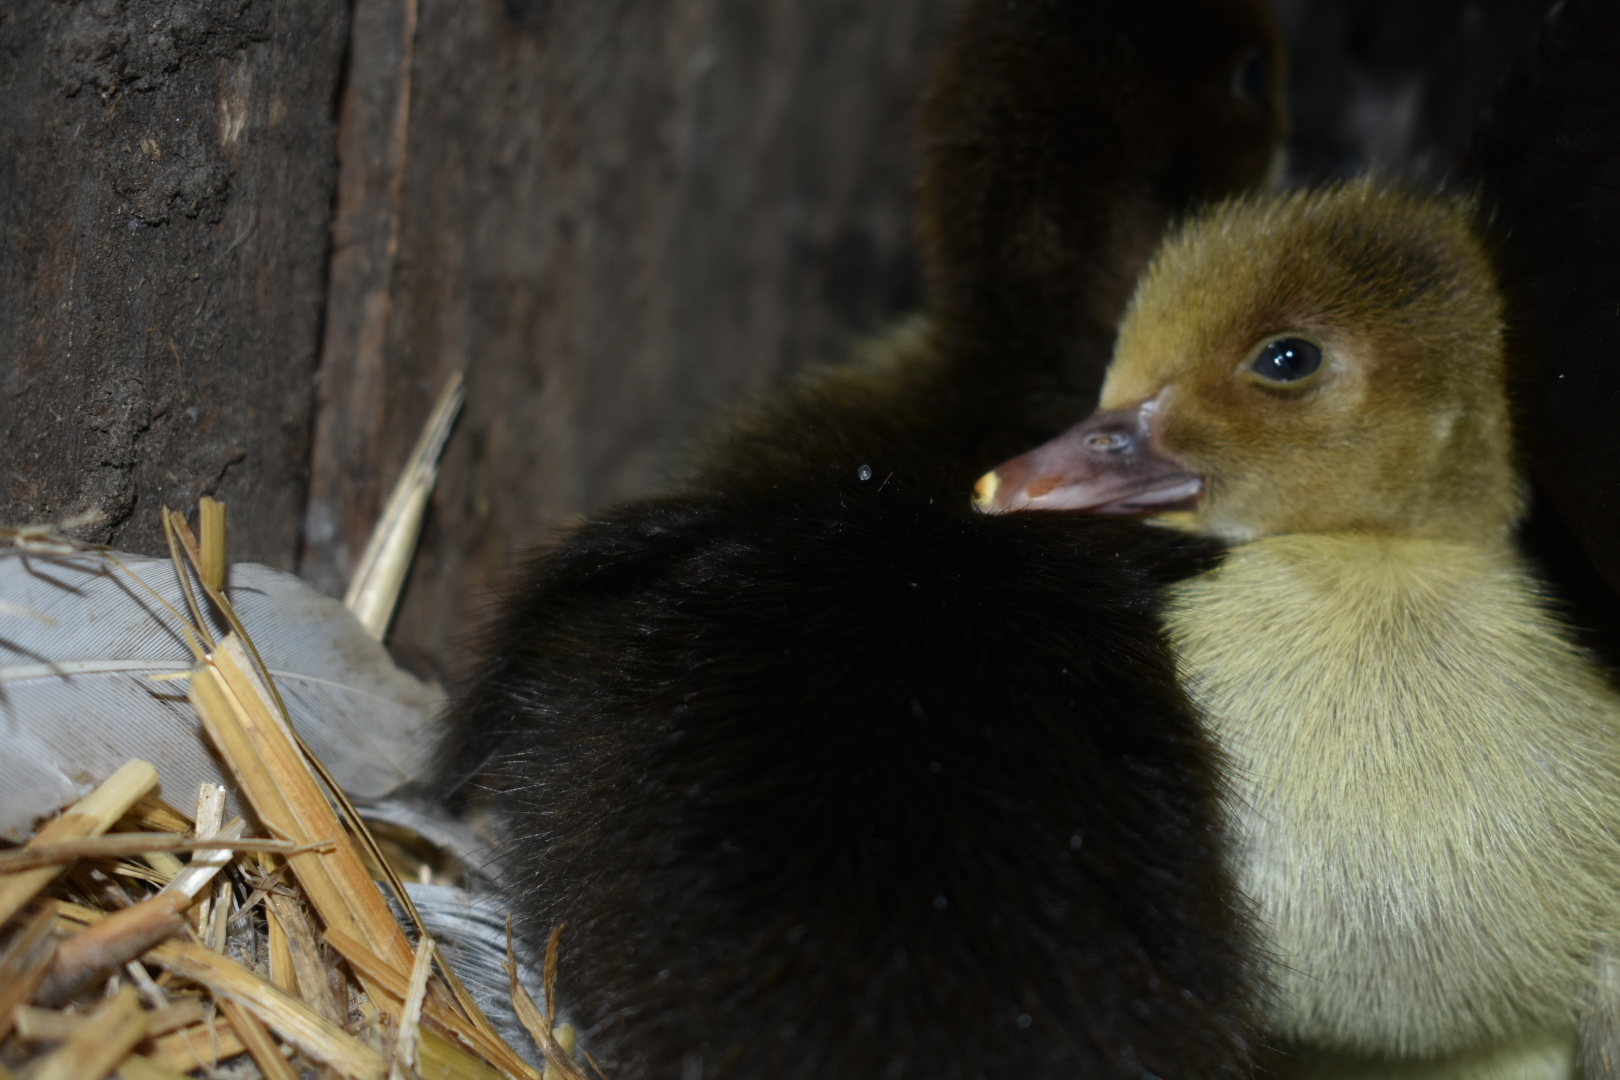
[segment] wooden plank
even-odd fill
[[[199,0],[159,0],[150,4],[9,4],[0,29],[0,207],[0,339],[7,343],[0,390],[0,522],[53,520],[95,507],[108,517],[84,534],[134,551],[162,552],[159,506],[190,507],[205,493],[231,504],[232,557],[292,567],[303,501],[317,335],[322,304],[335,125],[331,109],[348,15],[344,0],[305,0],[221,5]]]
[[[608,500],[645,492],[662,478],[671,452],[717,405],[811,361],[837,360],[851,338],[878,329],[920,298],[911,232],[912,110],[930,50],[954,5],[950,0],[896,0],[887,4],[677,0],[661,4],[421,3],[404,111],[405,0],[358,0],[339,144],[342,163],[302,573],[339,594],[434,396],[451,370],[468,367],[468,406],[448,449],[419,555],[391,641],[399,651],[442,671],[515,552],[545,540],[553,523]]]

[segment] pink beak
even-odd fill
[[[1099,411],[1066,432],[984,475],[975,486],[975,506],[984,513],[1000,513],[1029,509],[1062,510],[1106,514],[1150,514],[1191,507],[1202,489],[1202,479],[1163,452],[1153,425],[1160,398],[1156,396],[1124,408]]]

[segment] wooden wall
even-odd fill
[[[52,520],[95,507],[107,516],[83,535],[145,553],[161,547],[157,510],[213,494],[231,507],[233,556],[295,569],[337,593],[437,389],[454,368],[468,371],[468,406],[452,442],[392,643],[418,669],[447,675],[516,561],[568,517],[656,487],[683,441],[723,403],[758,390],[806,363],[836,361],[850,342],[914,307],[921,295],[911,236],[912,111],[927,60],[954,0],[353,0],[245,0],[85,0],[8,6],[0,20],[0,136],[0,343],[0,523]]]
[[[21,524],[99,508],[106,520],[86,535],[148,553],[159,549],[158,506],[190,507],[202,494],[222,493],[236,518],[234,555],[291,567],[297,550],[309,461],[311,394],[323,307],[329,209],[335,176],[332,102],[342,66],[348,18],[339,0],[255,0],[233,4],[99,0],[85,3],[17,3],[0,6],[0,318],[0,523]]]

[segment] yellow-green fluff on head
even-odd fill
[[[1161,395],[1155,417],[1162,448],[1205,480],[1193,526],[1236,541],[1283,533],[1360,531],[1475,540],[1503,535],[1522,510],[1521,486],[1514,468],[1503,349],[1502,303],[1471,201],[1452,197],[1423,197],[1369,180],[1315,190],[1231,200],[1198,213],[1170,235],[1142,278],[1123,322],[1101,397],[1108,410]],[[1320,364],[1303,377],[1278,380],[1255,371],[1257,359],[1274,375],[1273,358],[1295,341],[1320,349]]]

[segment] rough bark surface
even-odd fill
[[[245,0],[221,5],[193,0],[97,0],[93,2],[9,4],[0,13],[0,343],[0,523],[54,520],[97,508],[106,516],[85,534],[128,549],[155,552],[162,546],[159,507],[190,508],[204,493],[225,499],[232,509],[233,556],[292,567],[307,474],[312,378],[322,306],[328,211],[334,179],[332,98],[341,67],[348,12],[342,0]]]
[[[404,0],[358,0],[341,138],[343,163],[311,485],[300,571],[326,588],[340,590],[436,391],[452,369],[468,370],[468,406],[446,456],[432,512],[392,640],[399,651],[431,669],[453,671],[458,646],[520,557],[570,516],[649,489],[665,475],[673,452],[716,407],[806,363],[839,360],[850,342],[916,305],[919,291],[911,228],[914,102],[933,46],[954,5],[950,0],[802,2],[798,0],[686,0],[669,4],[422,1],[412,50]],[[402,79],[409,70],[408,122],[399,123]],[[390,202],[403,143],[397,223]]]

